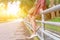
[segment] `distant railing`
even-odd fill
[[[53,12],[54,11],[60,10],[60,4],[58,5],[57,5],[48,9],[45,10],[39,13],[42,15],[42,21],[36,20],[36,22],[40,22],[42,24],[41,29],[40,27],[38,31],[42,34],[39,35],[37,31],[37,36],[41,39],[39,40],[44,40],[44,34],[55,40],[60,40],[60,36],[47,30],[46,31],[44,26],[46,26],[43,24],[52,24],[50,25],[60,26],[60,22],[53,22],[45,21],[44,18],[44,14]],[[30,28],[32,31],[32,27],[30,23],[26,21],[25,22]],[[41,35],[41,36],[40,37],[40,35]]]

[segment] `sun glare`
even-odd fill
[[[12,2],[14,3],[8,2],[7,13],[8,15],[12,14],[13,15],[17,15],[17,14],[19,10],[19,6],[20,2],[18,1],[16,2]]]
[[[16,16],[17,14],[20,10],[19,5],[20,5],[20,1],[14,1],[13,3],[9,2],[8,3],[6,7],[8,8],[6,10],[5,8],[5,4],[4,3],[0,3],[0,14],[5,15],[12,15]]]
[[[23,18],[26,16],[26,12],[25,14],[24,10],[21,10],[23,9],[19,7],[21,2],[19,1],[15,1],[13,2],[8,2],[7,5],[2,2],[0,4],[0,20],[3,19],[3,20],[8,19],[13,19],[20,18],[18,19]]]
[[[24,10],[21,10],[23,9],[19,7],[21,2],[19,1],[15,1],[13,2],[9,2],[6,4],[5,5],[2,1],[0,4],[0,22],[3,21],[4,22],[8,20],[9,21],[15,19],[20,19],[25,17],[26,16],[26,12],[25,14]]]

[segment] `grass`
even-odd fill
[[[48,29],[58,32],[60,32],[60,26],[56,26],[47,24],[45,24],[45,29],[47,29],[48,31]],[[48,21],[55,22],[60,22],[60,17],[55,18]],[[41,23],[38,22],[38,25],[41,26]]]
[[[46,29],[50,29],[55,31],[60,32],[60,27],[51,25],[46,24],[45,27]],[[48,21],[56,22],[60,22],[60,17],[57,17],[59,18],[55,18]]]
[[[46,24],[45,27],[45,29],[50,29],[55,31],[60,32],[60,27],[55,26]]]
[[[48,21],[59,22],[60,22],[60,17],[55,18]]]

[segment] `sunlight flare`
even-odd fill
[[[14,3],[8,2],[7,13],[8,15],[12,14],[13,15],[17,15],[17,14],[19,10],[19,3],[20,5],[19,1],[15,2],[12,2]]]

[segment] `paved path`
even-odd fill
[[[0,23],[0,40],[35,40],[33,39],[27,39],[26,37],[30,36],[30,34],[23,22],[21,22],[17,20],[18,21],[14,21],[5,23]]]

